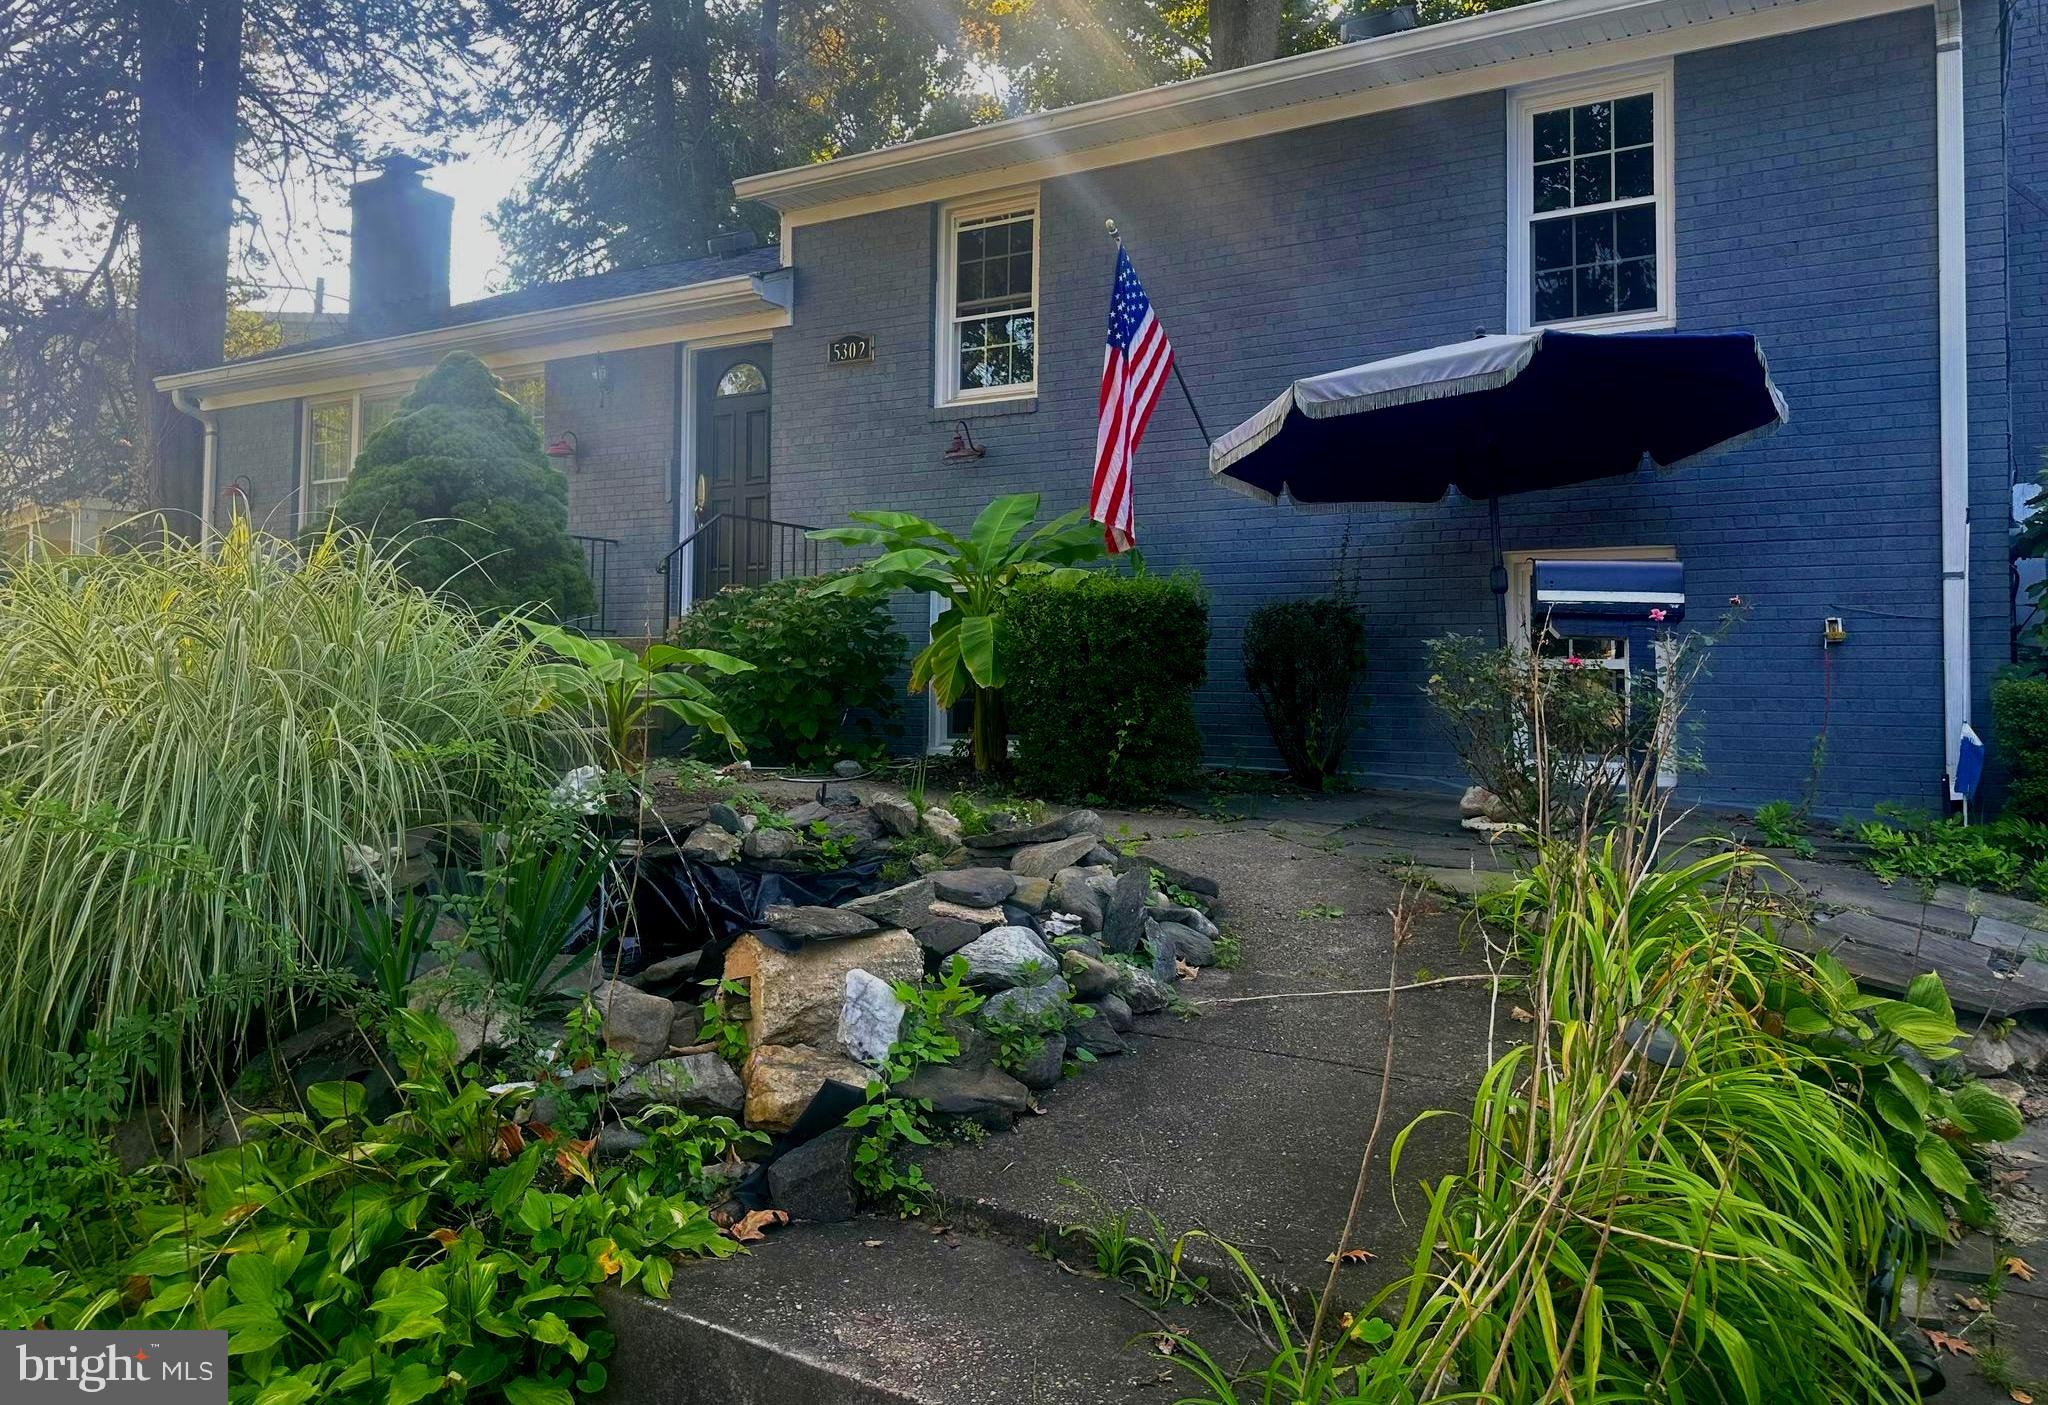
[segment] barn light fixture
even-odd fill
[[[591,373],[598,391],[598,405],[600,409],[608,407],[609,387],[609,368],[607,356],[601,353],[594,358]]]

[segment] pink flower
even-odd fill
[[[1583,667],[1584,661],[1581,657],[1574,655],[1568,657],[1566,661],[1568,666],[1575,669]]]
[[[1743,603],[1742,596],[1738,594],[1729,596],[1729,604],[1731,607],[1740,608]]]
[[[1651,608],[1648,613],[1649,619],[1654,622],[1663,622],[1667,617],[1667,611],[1661,608]]]

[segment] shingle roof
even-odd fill
[[[728,255],[669,262],[569,279],[535,286],[451,306],[439,315],[418,320],[415,324],[379,332],[374,336],[346,333],[285,346],[227,363],[238,365],[285,355],[295,355],[410,333],[477,323],[514,315],[592,303],[644,293],[668,290],[748,274],[769,272],[779,266],[779,251],[771,246]]]

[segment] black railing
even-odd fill
[[[609,633],[608,595],[610,550],[620,544],[617,539],[587,535],[571,534],[571,539],[582,547],[586,560],[586,572],[592,586],[596,601],[595,612],[569,620],[568,625],[588,635],[604,635]]]
[[[809,538],[810,529],[802,524],[719,512],[707,518],[667,556],[660,569],[665,578],[663,633],[694,602],[731,585],[754,585],[793,576],[815,576],[823,571],[823,545]]]

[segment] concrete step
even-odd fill
[[[1148,1309],[1133,1290],[1044,1261],[1015,1243],[908,1221],[866,1218],[834,1226],[791,1226],[740,1256],[679,1266],[666,1303],[629,1292],[609,1293],[604,1304],[617,1338],[605,1400],[630,1405],[1113,1405],[1171,1402],[1184,1394],[1191,1380],[1155,1351],[1150,1337],[1166,1325],[1191,1331],[1220,1359],[1235,1360],[1253,1345],[1236,1321],[1216,1307]]]

